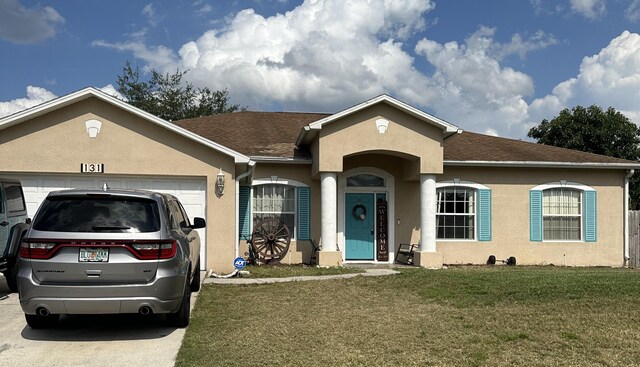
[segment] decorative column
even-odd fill
[[[437,204],[436,187],[436,182],[435,175],[427,174],[420,174],[420,181],[420,251],[414,254],[414,264],[422,267],[437,268],[441,268],[443,264],[443,257],[441,253],[436,252],[436,208]]]
[[[420,177],[420,222],[421,226],[420,247],[420,252],[436,252],[436,186],[435,175],[428,175],[422,174]]]
[[[342,262],[342,253],[337,250],[337,174],[332,172],[321,172],[321,249],[318,255],[318,264],[321,266],[341,266]]]

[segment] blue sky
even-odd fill
[[[335,112],[385,92],[467,130],[524,139],[528,130],[544,118],[551,119],[563,108],[595,104],[618,109],[640,124],[640,0],[357,0],[150,1],[96,1],[0,0],[0,117],[88,86],[95,86],[115,95],[115,80],[127,60],[145,70],[154,69],[164,72],[189,70],[186,78],[195,85],[229,90],[233,102],[246,106],[251,110]]]

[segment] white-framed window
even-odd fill
[[[437,189],[437,210],[436,215],[437,231],[437,239],[453,239],[474,240],[476,237],[476,191],[474,188],[459,186],[448,186]]]
[[[582,191],[573,188],[557,187],[543,190],[543,240],[572,241],[580,241],[582,232]]]
[[[529,193],[530,197],[530,240],[534,242],[547,241],[572,241],[597,242],[597,193],[595,189],[583,184],[563,180],[561,181],[542,184],[532,188]]]
[[[252,214],[252,221],[254,226],[262,220],[268,218],[276,218],[287,225],[293,235],[296,222],[296,186],[280,184],[261,184],[253,187]]]

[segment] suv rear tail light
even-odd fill
[[[20,257],[28,259],[48,259],[52,257],[56,249],[56,243],[28,242],[22,242],[20,250]]]
[[[153,243],[136,243],[131,246],[134,254],[138,259],[145,260],[168,259],[173,258],[177,251],[177,244],[174,240],[169,242]]]
[[[108,247],[112,248],[117,247],[122,247],[128,249],[138,260],[150,260],[171,259],[177,254],[177,242],[173,240],[167,241],[138,241],[134,242],[124,241],[106,241],[102,242],[82,241],[49,240],[52,242],[32,242],[27,239],[21,245],[20,252],[20,256],[25,259],[51,259],[60,248],[71,247],[99,247],[103,248]]]

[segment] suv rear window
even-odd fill
[[[103,198],[71,197],[54,197],[45,199],[33,223],[33,229],[44,231],[65,232],[154,232],[160,230],[160,222],[158,209],[156,201],[140,198],[119,198],[115,197]]]

